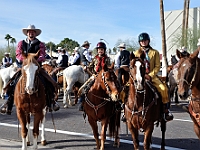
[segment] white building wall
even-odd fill
[[[172,42],[173,36],[177,34],[177,32],[181,30],[182,26],[183,14],[183,10],[175,10],[171,11],[167,11],[164,13],[165,19],[165,24],[166,36],[167,52],[167,56],[169,66],[171,63],[171,55],[175,55],[176,53],[176,49],[177,49],[181,48],[176,46],[177,45],[172,45]],[[198,28],[200,29],[200,7],[195,7],[197,8],[193,8],[189,9],[188,27],[191,28],[195,29]],[[196,42],[198,41],[194,41],[194,44],[198,43]]]

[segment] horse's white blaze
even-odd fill
[[[142,76],[140,70],[140,66],[142,65],[141,62],[137,61],[136,62],[135,64],[136,68],[136,76],[137,84],[137,88],[138,90],[142,90],[143,89],[142,82]]]
[[[27,65],[23,67],[25,71],[27,76],[26,87],[25,88],[28,94],[33,94],[34,90],[34,82],[36,70],[38,69],[38,66],[32,63],[30,63],[29,66]]]

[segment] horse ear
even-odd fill
[[[135,57],[134,53],[132,51],[130,54],[130,60],[134,59]]]
[[[146,56],[144,52],[142,53],[141,53],[140,57],[143,61],[146,57]]]
[[[40,48],[34,56],[36,60],[37,59],[39,58],[40,50]]]
[[[103,65],[102,69],[104,72],[108,70],[108,66],[106,65],[107,64]]]
[[[176,54],[179,59],[183,58],[180,56],[182,56],[180,51],[177,49],[176,50]]]
[[[28,54],[26,53],[27,52],[22,50],[22,56],[24,59],[27,58]]]

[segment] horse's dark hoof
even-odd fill
[[[54,112],[55,111],[58,111],[60,109],[60,105],[59,107],[58,103],[55,103],[53,107]]]
[[[126,121],[125,115],[123,115],[121,119],[121,121],[125,123]]]

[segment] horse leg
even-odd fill
[[[134,148],[134,150],[139,150],[139,144],[138,135],[139,137],[138,129],[133,126],[131,122],[127,122],[128,127],[132,137]]]
[[[96,142],[97,150],[101,149],[100,148],[100,144],[99,139],[98,129],[97,122],[92,119],[93,118],[88,117],[89,124],[91,125],[93,132],[94,137]]]
[[[108,119],[105,119],[101,121],[101,143],[100,150],[104,150],[104,146],[106,138],[106,134],[108,123]]]
[[[30,126],[30,117],[31,116],[27,115],[27,126],[26,124],[28,131],[28,133],[26,139],[27,146],[30,146],[31,145],[30,140],[31,133]]]
[[[34,114],[34,118],[33,133],[33,149],[36,150],[38,149],[37,141],[39,133],[39,125],[43,117],[43,113],[42,112],[38,112]]]
[[[43,109],[43,114],[44,116],[41,122],[41,143],[44,147],[46,144],[45,131],[45,126],[44,126],[46,118],[45,120],[46,110],[46,108]]]
[[[144,150],[149,150],[151,148],[151,144],[152,140],[151,142],[152,137],[152,133],[154,128],[154,123],[148,123],[148,126],[145,131],[144,136],[144,140],[143,147],[144,145]]]
[[[199,126],[195,121],[194,126],[194,130],[198,138],[200,139],[200,127]]]
[[[162,137],[161,146],[161,150],[165,150],[165,138],[166,126],[166,122],[162,117],[161,122],[161,127]]]
[[[115,121],[115,131],[114,135],[115,133],[114,138],[115,138],[113,146],[119,148],[120,144],[119,132],[120,126],[121,111],[116,111],[115,116],[116,120]]]
[[[176,86],[174,90],[175,98],[175,103],[178,104],[179,103],[178,99],[178,95],[177,90],[178,92],[178,87]]]
[[[26,122],[27,122],[25,113],[21,111],[18,109],[17,110],[17,115],[21,126],[21,130],[22,144],[22,150],[27,150],[27,144],[26,140],[28,129],[26,127]]]

